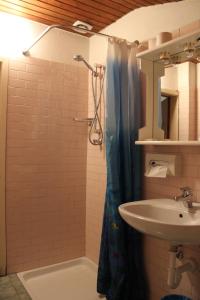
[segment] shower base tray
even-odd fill
[[[77,300],[95,300],[106,299],[96,293],[97,266],[91,261],[85,257],[80,258],[45,267],[35,269],[28,271],[22,272],[17,274],[22,283],[27,291],[30,295],[33,300]]]

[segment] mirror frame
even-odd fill
[[[144,140],[148,139],[157,140],[164,140],[164,131],[160,128],[158,126],[158,100],[159,80],[163,75],[164,77],[164,65],[147,60],[141,58],[141,62],[140,67],[144,77],[145,77],[146,89],[145,88],[146,96],[145,94],[146,103],[145,101],[146,113],[146,120],[145,125],[144,127],[139,129],[139,140]]]

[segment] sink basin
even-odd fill
[[[200,203],[195,203],[193,208],[189,210],[184,205],[182,201],[175,201],[171,199],[152,199],[150,200],[145,200],[133,202],[126,203],[119,206],[119,212],[121,216],[128,224],[136,229],[141,232],[152,236],[158,238],[170,241],[174,244],[200,244]]]

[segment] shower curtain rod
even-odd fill
[[[35,39],[33,43],[22,52],[24,55],[28,55],[29,54],[29,50],[41,39],[52,29],[55,28],[66,29],[66,27],[63,26],[58,24],[54,24],[54,25],[49,26]],[[87,33],[91,33],[100,36],[108,38],[113,38],[120,39],[120,38],[113,36],[98,32],[95,32],[88,29],[76,26],[67,26],[67,28],[71,29],[73,29],[78,34],[80,34],[81,31]],[[137,47],[139,44],[139,42],[140,41],[136,40],[132,43],[129,44],[135,44]]]

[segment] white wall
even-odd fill
[[[200,18],[200,0],[187,0],[178,2],[140,8],[131,12],[116,22],[106,28],[103,32],[124,38],[130,41],[137,39],[141,41],[155,36],[158,32],[165,31],[170,31]],[[90,42],[90,52],[89,56],[90,62],[105,63],[107,47],[107,39],[102,37],[95,36],[89,39],[85,37],[58,29],[52,29],[31,51],[31,55],[35,57],[55,61],[73,63],[72,57],[74,53],[81,53],[84,57],[88,58],[89,44]],[[22,50],[28,46],[46,27],[45,25],[19,17],[0,12],[0,56],[12,57],[17,57],[21,55]]]
[[[158,32],[165,31],[170,31],[200,18],[200,0],[187,0],[178,2],[140,8],[131,12],[116,22],[106,28],[103,32],[124,38],[130,41],[137,39],[141,41],[155,36]],[[105,63],[107,48],[107,39],[102,37],[95,36],[89,39],[83,36],[75,34],[58,29],[54,29],[35,45],[31,51],[31,55],[35,57],[55,61],[73,63],[72,57],[74,53],[81,53],[84,57],[88,58],[89,45],[90,43],[90,52],[89,56],[90,62]],[[17,57],[21,55],[22,50],[32,43],[32,41],[48,26],[19,17],[0,12],[0,56],[12,57]]]
[[[142,41],[146,40],[155,36],[160,32],[167,31],[171,31],[175,30],[196,20],[200,20],[200,0],[185,0],[183,1],[151,6],[137,9],[129,13],[111,25],[106,28],[103,32],[112,35],[132,41],[137,40]],[[92,63],[97,62],[101,63],[105,63],[107,43],[107,41],[105,38],[97,36],[90,38],[90,62]]]
[[[68,32],[60,29],[53,29],[34,46],[30,52],[33,57],[65,63],[75,63],[72,58],[74,54],[79,53],[83,55],[88,60],[89,44],[89,39],[83,36],[73,33]],[[24,49],[31,44],[34,40],[47,26],[43,24],[31,21],[23,18],[0,12],[0,56],[2,57],[15,58],[19,57]]]

